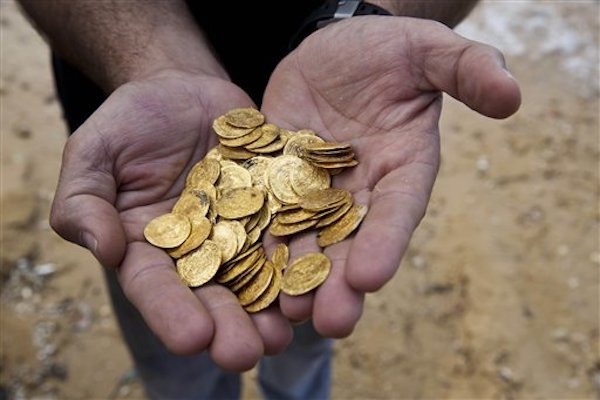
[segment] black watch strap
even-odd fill
[[[301,41],[315,31],[331,23],[355,16],[364,15],[385,15],[389,16],[393,14],[382,8],[360,0],[329,0],[309,15],[304,21],[298,32],[292,38],[290,42],[290,51],[299,45]]]

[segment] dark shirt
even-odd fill
[[[269,77],[279,61],[288,53],[290,40],[300,27],[303,20],[317,7],[321,4],[323,0],[303,0],[291,1],[279,0],[237,1],[215,0],[210,1],[188,0],[190,11],[214,48],[215,52],[234,82],[248,93],[259,107]],[[58,95],[63,107],[64,115],[71,133],[88,118],[106,98],[105,93],[76,69],[53,54],[53,69]]]

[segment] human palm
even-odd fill
[[[349,334],[360,317],[365,293],[377,290],[394,275],[414,229],[424,214],[439,165],[439,138],[438,125],[442,102],[441,92],[445,91],[482,114],[497,118],[510,116],[518,108],[520,96],[517,84],[504,70],[502,56],[491,47],[465,40],[440,24],[430,21],[393,17],[357,17],[320,30],[306,39],[299,48],[280,63],[272,76],[264,96],[262,110],[271,121],[290,129],[312,128],[324,139],[351,143],[360,164],[333,178],[333,185],[351,190],[356,203],[368,205],[369,210],[357,234],[325,249],[333,264],[331,275],[316,292],[298,297],[280,295],[280,309],[292,321],[312,318],[317,330],[326,336],[341,337]],[[318,249],[315,232],[294,237],[289,244],[292,258]]]
[[[252,105],[251,101],[244,92],[229,82],[216,78],[194,76],[178,72],[164,72],[154,77],[128,84],[115,91],[95,113],[70,137],[65,148],[62,170],[51,216],[52,226],[65,238],[89,248],[104,266],[117,268],[119,280],[125,294],[141,313],[150,327],[173,352],[188,354],[207,349],[217,364],[229,369],[249,369],[264,354],[280,351],[291,340],[290,326],[277,310],[270,310],[250,317],[239,305],[234,295],[220,285],[209,285],[192,291],[183,285],[175,272],[172,259],[163,251],[148,244],[143,237],[144,226],[151,219],[170,210],[182,190],[187,172],[217,141],[211,130],[213,118],[234,107]]]

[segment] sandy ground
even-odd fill
[[[600,399],[599,278],[600,262],[598,74],[599,2],[490,1],[482,3],[457,30],[470,38],[495,45],[505,52],[509,66],[522,84],[524,104],[519,113],[506,121],[494,121],[477,115],[448,98],[441,123],[443,162],[426,217],[417,231],[396,277],[381,292],[368,296],[364,316],[353,335],[336,343],[332,397],[339,399],[404,399],[421,398],[486,399],[490,398],[553,399]],[[65,131],[50,77],[48,48],[21,16],[12,1],[0,1],[1,56],[1,257],[2,261],[0,398],[34,398],[76,399],[143,398],[143,392],[116,326],[97,263],[83,250],[60,239],[48,226],[47,217],[59,170]],[[245,375],[245,398],[257,398],[254,372]]]

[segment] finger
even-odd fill
[[[126,296],[140,312],[146,322],[151,329],[161,340],[170,351],[177,354],[194,354],[207,348],[212,340],[214,328],[211,316],[189,288],[182,284],[174,269],[172,260],[164,251],[145,243],[135,242],[129,245],[124,259],[118,271],[119,281]]]
[[[254,367],[264,353],[263,341],[256,327],[249,316],[240,305],[235,295],[228,289],[220,285],[212,284],[199,288],[194,291],[197,297],[207,309],[214,322],[214,335],[209,348],[209,353],[212,359],[222,368],[233,371],[245,371]]]
[[[518,83],[506,68],[504,57],[497,49],[484,44],[462,38],[444,26],[430,23],[427,29],[410,31],[418,33],[411,35],[411,42],[416,51],[424,56],[419,60],[421,72],[425,79],[419,80],[425,83],[421,90],[440,90],[444,91],[473,109],[487,116],[495,118],[505,118],[517,111],[521,102],[521,96]]]
[[[423,163],[412,163],[395,170],[383,177],[375,187],[370,195],[368,212],[357,232],[348,256],[346,277],[350,285],[357,290],[365,292],[370,292],[378,290],[393,276],[399,265],[414,230],[424,215],[437,170],[437,166]],[[364,193],[355,196],[355,201],[360,204],[365,204]]]
[[[103,266],[114,268],[118,266],[125,253],[126,240],[124,231],[117,210],[113,207],[113,202],[116,195],[116,185],[108,166],[102,160],[98,159],[98,152],[92,152],[97,146],[86,146],[73,135],[65,148],[60,176],[50,215],[50,223],[53,229],[62,237],[89,249]]]
[[[353,243],[353,239],[348,239],[342,242],[327,247],[324,252],[330,259],[332,263],[332,269],[326,281],[317,289],[314,300],[313,321],[316,330],[322,335],[328,337],[341,338],[350,335],[362,314],[364,298],[364,293],[356,290],[350,286],[347,280],[345,270],[349,251]]]
[[[312,317],[314,295],[313,292],[298,296],[290,296],[282,292],[279,297],[281,312],[290,320],[296,322],[304,321]],[[289,265],[296,259],[308,253],[317,252],[322,252],[316,241],[316,233],[313,231],[308,231],[303,233],[297,234],[289,241]]]
[[[278,307],[273,306],[262,311],[250,315],[263,341],[265,355],[273,355],[282,352],[290,343],[293,337],[293,330],[288,320],[283,315]]]

